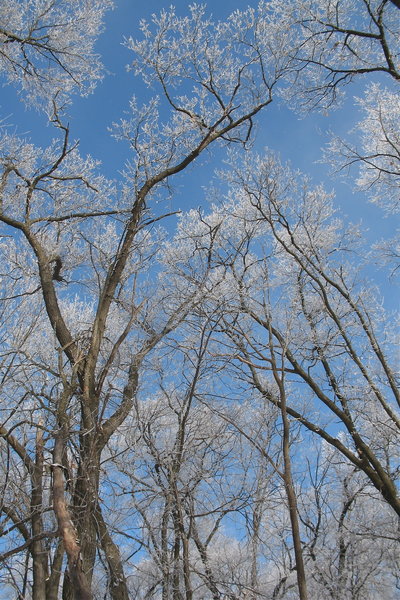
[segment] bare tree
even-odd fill
[[[88,68],[96,60],[90,51],[105,4],[89,3],[87,14],[81,25],[90,33],[72,55],[68,43],[75,44],[75,37],[68,38],[68,32],[74,25],[74,12],[68,12],[69,4],[50,2],[33,22],[21,4],[21,20],[27,33],[10,33],[14,11],[10,12],[10,28],[1,32],[4,64],[13,64],[13,79],[34,95],[52,94],[50,119],[59,138],[44,151],[11,134],[1,136],[1,220],[7,232],[23,250],[21,257],[11,253],[7,300],[15,311],[22,311],[31,297],[46,322],[45,330],[50,344],[44,364],[44,383],[40,389],[26,375],[35,368],[35,337],[40,333],[34,329],[5,349],[5,367],[21,374],[18,384],[38,403],[30,409],[35,421],[44,409],[45,446],[41,451],[50,463],[52,504],[68,562],[63,597],[90,598],[97,543],[99,539],[113,583],[110,589],[113,599],[126,599],[128,594],[120,558],[103,521],[99,497],[101,456],[108,442],[133,409],[143,363],[147,356],[181,321],[202,295],[187,295],[176,301],[170,290],[146,290],[145,275],[149,258],[157,253],[157,237],[148,232],[152,224],[164,216],[151,211],[151,199],[172,176],[189,167],[214,141],[246,143],[250,139],[254,117],[272,101],[272,89],[286,69],[286,58],[272,52],[272,39],[260,34],[244,13],[235,13],[231,20],[217,26],[204,16],[204,9],[193,6],[188,21],[176,16],[172,9],[154,18],[153,31],[148,35],[150,25],[144,25],[144,40],[127,42],[136,55],[133,67],[149,83],[155,83],[170,114],[170,121],[161,125],[155,100],[143,107],[131,102],[132,118],[116,125],[115,136],[128,140],[133,152],[131,169],[120,192],[96,172],[96,161],[81,158],[63,119],[64,94],[88,78]],[[34,440],[33,433],[21,448],[14,439],[21,426],[13,403],[3,421],[2,436],[31,473],[30,443]],[[63,25],[67,46],[59,47],[51,36],[60,14],[57,6],[66,11]],[[32,494],[39,494],[39,472],[32,480]],[[34,500],[33,515],[44,509],[40,497]],[[55,65],[54,70],[42,70],[42,56]],[[43,525],[37,521],[31,539]],[[35,469],[44,463],[39,454]],[[99,76],[95,68],[90,84]],[[189,85],[194,90],[190,98],[187,94]],[[25,371],[25,361],[32,363]]]
[[[68,2],[58,0],[32,1],[23,0],[17,4],[7,0],[0,7],[0,72],[23,93],[26,102],[33,103],[40,109],[51,107],[51,99],[57,94],[67,100],[70,93],[77,90],[82,94],[88,93],[94,89],[96,82],[103,77],[103,68],[99,57],[94,51],[94,44],[101,30],[105,12],[113,6],[111,0],[94,0],[89,3],[80,0],[72,4]]]
[[[214,23],[197,4],[182,18],[171,7],[142,25],[142,39],[125,41],[134,55],[131,70],[159,95],[143,105],[133,97],[129,115],[113,126],[114,136],[129,145],[129,162],[119,183],[106,180],[94,158],[81,156],[67,124],[72,92],[89,93],[102,76],[102,65],[93,50],[109,0],[45,0],[6,2],[0,8],[0,72],[53,128],[55,140],[44,149],[7,128],[0,129],[1,314],[0,335],[1,448],[0,486],[1,578],[19,597],[46,600],[104,597],[121,600],[131,597],[171,599],[289,597],[298,592],[362,595],[370,584],[364,565],[351,565],[357,546],[348,534],[360,535],[367,548],[369,537],[354,527],[352,512],[370,506],[363,496],[367,488],[373,505],[400,512],[395,447],[398,430],[398,381],[392,361],[395,340],[381,307],[363,279],[358,229],[344,229],[334,216],[330,195],[279,164],[271,155],[261,158],[247,152],[257,116],[274,100],[276,87],[295,106],[308,109],[334,107],[345,84],[360,76],[382,74],[394,85],[399,79],[397,46],[398,12],[394,2],[260,2],[258,7],[235,12],[224,22]],[[388,206],[388,190],[397,189],[398,127],[394,93],[372,84],[361,102],[365,112],[361,148],[336,140],[329,148],[336,166],[360,165],[358,186],[372,190],[372,200]],[[240,158],[229,161],[228,195],[206,214],[197,210],[181,217],[175,239],[159,222],[175,215],[179,207],[170,208],[172,180],[215,146],[224,147],[237,145]],[[314,491],[311,507],[304,492],[304,473],[297,462],[294,437],[306,432],[325,442],[345,459],[344,473],[336,472],[332,489],[339,481],[342,497],[333,506]],[[336,525],[332,560],[317,561],[323,553],[319,515],[329,529],[329,512]],[[364,585],[352,585],[361,571]],[[316,509],[317,523],[309,516]]]
[[[211,307],[218,304],[224,316],[224,331],[232,343],[231,360],[237,360],[239,371],[247,370],[249,382],[278,407],[283,408],[273,376],[274,369],[290,377],[292,385],[301,385],[305,392],[301,395],[294,389],[287,401],[287,414],[341,451],[357,468],[361,469],[397,513],[400,507],[395,482],[397,467],[394,453],[382,452],[379,438],[384,434],[394,446],[399,424],[397,409],[399,400],[395,369],[390,363],[393,340],[388,330],[383,329],[384,312],[359,279],[355,268],[342,259],[342,255],[357,251],[352,230],[342,233],[339,221],[333,219],[330,196],[320,188],[308,188],[306,181],[295,182],[293,174],[271,157],[249,160],[248,168],[238,167],[229,176],[232,186],[231,199],[199,222],[195,214],[189,214],[179,234],[191,240],[185,249],[185,259],[194,264],[198,273],[204,272],[204,266],[215,271],[209,285]],[[339,420],[347,436],[345,441],[330,432],[330,415]],[[193,270],[186,266],[179,276],[190,278],[193,287]],[[325,409],[315,413],[312,406],[317,399]],[[191,227],[196,228],[196,236],[191,236]],[[210,231],[219,231],[213,238]]]
[[[397,8],[388,0],[379,3],[372,0],[354,0],[338,1],[320,0],[316,3],[306,0],[301,2],[291,1],[284,4],[277,2],[273,5],[276,20],[284,26],[293,28],[292,58],[293,64],[292,85],[286,90],[292,105],[308,110],[316,108],[325,109],[332,107],[343,97],[345,86],[356,79],[381,74],[388,76],[388,81],[398,82],[400,78],[398,47],[399,26]]]

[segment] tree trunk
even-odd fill
[[[301,541],[300,536],[299,523],[297,511],[297,502],[296,493],[293,484],[291,469],[290,446],[290,426],[286,411],[286,402],[285,393],[283,389],[283,395],[281,392],[281,400],[283,428],[283,445],[284,467],[284,482],[288,503],[294,549],[296,564],[297,580],[300,600],[307,600],[308,598],[306,579]]]
[[[58,600],[58,594],[62,570],[62,567],[64,555],[64,548],[63,541],[59,539],[59,542],[56,548],[51,566],[50,575],[46,583],[46,600]]]
[[[54,511],[57,519],[59,531],[67,555],[68,563],[68,577],[72,593],[71,597],[75,600],[92,600],[92,596],[90,586],[90,580],[86,575],[83,564],[81,553],[81,548],[79,542],[78,533],[73,523],[71,514],[67,507],[64,494],[64,475],[63,458],[65,434],[63,426],[57,434],[53,454],[53,463],[52,467],[53,477],[53,497]]]
[[[301,541],[300,536],[299,522],[297,510],[297,500],[292,478],[290,450],[290,425],[288,417],[285,384],[284,377],[285,371],[284,367],[285,353],[285,346],[282,344],[282,354],[281,358],[282,364],[278,366],[276,361],[276,357],[271,327],[268,327],[269,337],[269,346],[271,357],[271,364],[274,379],[279,391],[280,406],[283,428],[283,436],[282,443],[284,464],[283,477],[288,504],[296,564],[297,581],[300,600],[308,600],[308,596],[305,571]]]
[[[31,502],[31,529],[33,538],[43,533],[43,521],[42,517],[43,503],[43,433],[39,424],[36,437],[36,457],[35,462],[31,476],[32,485]],[[32,586],[32,600],[47,600],[46,591],[46,581],[48,577],[48,558],[43,539],[39,539],[32,542],[30,549],[32,557],[33,583]]]
[[[104,521],[100,506],[98,503],[96,513],[96,520],[98,531],[98,537],[103,550],[105,554],[109,569],[110,576],[109,589],[112,600],[129,600],[129,596],[126,581],[123,570],[121,556],[118,548],[110,536],[107,526]]]
[[[100,457],[95,455],[95,451],[90,449],[81,454],[81,460],[78,470],[78,474],[72,500],[74,522],[80,542],[82,565],[83,570],[86,575],[87,579],[91,584],[96,555],[97,543],[97,529],[95,519],[98,497]]]

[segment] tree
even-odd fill
[[[368,594],[381,574],[392,585],[395,569],[379,558],[376,578],[354,556],[376,536],[383,551],[396,556],[379,523],[372,534],[351,513],[384,506],[399,514],[395,445],[399,427],[397,375],[391,360],[395,342],[381,306],[365,282],[357,228],[344,228],[334,216],[331,196],[281,164],[270,154],[259,158],[249,152],[257,118],[277,96],[304,110],[335,107],[346,83],[379,73],[387,78],[384,101],[376,105],[381,90],[373,80],[361,102],[367,117],[361,122],[362,146],[336,141],[329,147],[340,167],[356,161],[360,166],[359,187],[371,189],[373,201],[388,205],[388,193],[397,186],[398,136],[393,87],[398,82],[397,9],[394,2],[260,2],[257,8],[234,12],[226,21],[214,23],[197,4],[182,18],[171,8],[142,23],[142,38],[125,42],[135,56],[130,69],[159,95],[145,103],[133,97],[129,115],[113,126],[113,136],[129,144],[129,161],[119,181],[108,181],[94,157],[82,157],[67,123],[72,93],[88,94],[103,74],[93,47],[110,3],[106,0],[4,2],[0,10],[0,71],[53,129],[54,139],[45,149],[6,126],[0,130],[1,312],[1,496],[1,577],[11,594],[37,600],[109,598],[232,598],[306,598],[306,585],[319,593]],[[204,152],[236,145],[239,159],[231,159],[219,202],[208,211],[193,210],[180,218],[176,237],[160,224],[179,212],[170,206],[173,177],[198,163]],[[332,457],[325,470],[343,497],[323,502],[310,481],[319,468],[317,462],[296,460],[302,436],[315,436],[337,451],[345,465],[341,471]],[[337,522],[336,535],[329,539],[332,557],[325,556],[313,509],[328,529]],[[350,586],[361,575],[364,585]]]
[[[359,134],[360,142],[360,148],[346,141],[334,136],[326,150],[326,159],[333,164],[336,171],[348,172],[352,166],[359,166],[356,182],[357,189],[369,192],[371,201],[380,205],[390,214],[396,214],[399,209],[399,158],[400,142],[397,124],[400,113],[399,98],[398,94],[387,88],[383,88],[378,84],[372,84],[367,89],[363,98],[359,98],[358,102],[364,114],[364,118],[358,123],[356,129]]]
[[[219,328],[227,336],[221,343],[225,355],[230,347],[230,359],[244,378],[246,370],[249,383],[282,410],[282,397],[276,375],[289,377],[286,411],[288,415],[341,451],[348,460],[365,473],[376,488],[399,515],[400,506],[395,480],[398,472],[393,453],[399,422],[397,408],[399,401],[395,365],[391,366],[390,357],[394,355],[392,334],[384,326],[384,312],[364,283],[360,272],[343,257],[357,252],[358,230],[341,230],[340,220],[334,219],[331,198],[322,188],[310,188],[306,180],[296,181],[294,174],[271,156],[250,158],[245,166],[231,164],[228,176],[231,187],[228,198],[208,216],[200,216],[194,210],[182,221],[177,243],[182,235],[188,242],[179,256],[171,247],[172,268],[192,286],[203,285],[202,273],[210,272],[208,288],[212,310],[218,315]],[[338,421],[348,437],[345,442],[333,433],[329,413]],[[315,412],[316,400],[328,409]],[[301,385],[301,395],[295,385]]]
[[[315,596],[326,595],[330,598],[356,598],[375,597],[391,598],[396,596],[396,586],[391,565],[396,562],[397,544],[392,532],[397,530],[396,516],[387,504],[381,500],[362,472],[349,463],[333,448],[323,443],[318,457],[317,466],[312,476],[312,484],[305,486],[304,493],[300,495],[301,513],[307,539],[305,554],[309,556],[308,567],[311,574],[310,581],[312,592]],[[336,482],[332,486],[331,476]]]
[[[376,75],[383,77],[367,84],[357,102],[364,116],[355,126],[351,140],[345,140],[334,134],[325,154],[326,160],[334,166],[335,171],[347,173],[352,165],[359,168],[358,177],[350,182],[355,188],[369,193],[371,201],[380,204],[389,212],[398,212],[399,152],[398,123],[399,107],[397,84],[400,80],[400,70],[398,46],[399,26],[397,10],[392,2],[359,1],[331,2],[323,0],[317,3],[309,2],[291,2],[274,6],[276,19],[294,26],[292,83],[284,92],[292,107],[300,111],[325,110],[338,105],[344,99],[346,87],[352,82]],[[390,244],[399,244],[395,238]],[[356,144],[353,134],[357,133]]]
[[[274,19],[293,28],[292,58],[293,64],[292,86],[289,86],[286,93],[292,104],[307,110],[318,108],[324,110],[334,107],[344,95],[344,87],[356,79],[380,73],[397,83],[400,78],[398,47],[399,26],[397,8],[388,0],[379,3],[374,0],[347,0],[343,2],[326,0],[297,2],[293,0],[284,4],[277,2],[273,4]]]
[[[2,187],[1,221],[23,251],[22,256],[6,255],[12,277],[6,278],[7,300],[25,323],[24,307],[33,300],[46,323],[42,331],[56,346],[44,360],[38,360],[34,342],[35,329],[17,339],[8,336],[3,354],[6,369],[14,369],[11,384],[20,398],[11,405],[1,430],[2,437],[19,457],[31,479],[32,496],[43,486],[43,461],[50,463],[51,479],[47,482],[60,537],[68,562],[62,597],[90,598],[97,539],[101,545],[112,577],[112,598],[127,598],[128,594],[120,558],[103,527],[99,497],[101,456],[110,439],[133,409],[141,368],[149,352],[183,320],[199,298],[186,295],[181,301],[170,300],[170,290],[146,290],[145,275],[148,260],[157,253],[157,236],[152,240],[148,228],[162,216],[151,211],[151,200],[171,177],[186,168],[215,141],[248,143],[255,115],[272,101],[272,89],[286,69],[286,58],[274,53],[273,39],[254,27],[255,12],[235,13],[227,23],[214,25],[199,7],[192,7],[190,18],[178,18],[172,9],[154,18],[154,33],[143,24],[144,41],[128,41],[137,56],[133,67],[148,83],[156,82],[171,119],[162,125],[155,99],[142,107],[131,101],[132,118],[117,125],[115,135],[128,140],[134,153],[131,167],[119,191],[97,173],[95,160],[81,158],[63,117],[66,95],[77,85],[94,84],[99,75],[98,63],[91,50],[106,3],[84,3],[71,12],[69,1],[4,8],[7,26],[2,33],[2,58],[9,77],[36,99],[50,96],[50,119],[58,138],[44,151],[5,131],[1,141]],[[24,445],[15,438],[22,425],[14,417],[24,389],[33,401],[31,422],[40,422],[45,431],[36,463],[32,457],[39,428],[34,424]],[[34,564],[33,596],[45,598],[44,569],[39,573]],[[43,497],[36,497],[31,515],[31,540],[36,540],[34,521],[44,509]],[[69,34],[77,19],[89,35]],[[40,386],[27,373],[43,368]],[[40,538],[49,531],[39,522]],[[35,542],[27,540],[32,555]]]
[[[102,76],[103,69],[98,55],[94,54],[94,44],[101,30],[105,10],[112,8],[112,0],[100,0],[71,2],[67,0],[35,0],[31,2],[26,0],[15,3],[10,0],[5,0],[0,9],[0,71],[9,83],[15,84],[22,93],[25,101],[46,109],[51,107],[51,101],[54,96],[62,97],[62,101],[68,100],[70,93],[76,90],[83,94],[93,91],[95,84]]]

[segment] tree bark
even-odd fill
[[[120,552],[117,546],[112,539],[109,532],[101,511],[100,505],[98,503],[96,511],[96,520],[98,531],[98,537],[103,550],[105,554],[109,569],[110,576],[109,589],[112,600],[129,600],[129,596],[126,579],[124,574]]]
[[[63,541],[60,539],[56,548],[52,562],[50,571],[50,575],[46,583],[46,600],[58,600],[59,596],[58,594],[62,570],[62,567],[64,555],[64,548]]]
[[[36,437],[36,457],[31,476],[32,485],[31,500],[31,517],[32,537],[35,538],[44,532],[42,515],[43,505],[43,433],[39,424]],[[36,539],[32,543],[30,549],[32,557],[33,580],[32,589],[32,600],[47,600],[46,593],[46,581],[48,577],[48,558],[43,539]]]
[[[287,412],[286,393],[284,378],[284,348],[282,348],[282,363],[279,369],[277,365],[271,328],[269,328],[269,345],[271,357],[271,363],[274,379],[278,387],[280,400],[280,406],[283,428],[283,436],[282,443],[284,464],[283,477],[288,504],[296,566],[297,581],[300,600],[308,600],[308,596],[306,578],[300,534],[299,523],[297,508],[297,499],[294,487],[291,468],[290,445],[290,425]]]
[[[83,568],[80,546],[77,531],[73,523],[71,514],[66,503],[64,493],[64,478],[63,455],[65,447],[65,436],[64,427],[61,427],[56,436],[53,454],[53,463],[52,467],[53,477],[53,498],[54,510],[57,520],[60,536],[63,542],[68,561],[68,574],[74,600],[92,600],[92,595],[90,587],[90,583]]]

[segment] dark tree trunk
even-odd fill
[[[43,504],[43,434],[39,424],[36,437],[36,457],[31,476],[32,485],[31,500],[31,526],[33,539],[34,538],[44,533],[42,516]],[[32,542],[30,550],[32,557],[33,580],[32,591],[32,600],[47,600],[46,593],[46,581],[48,578],[48,556],[45,548],[43,539],[39,539]]]

